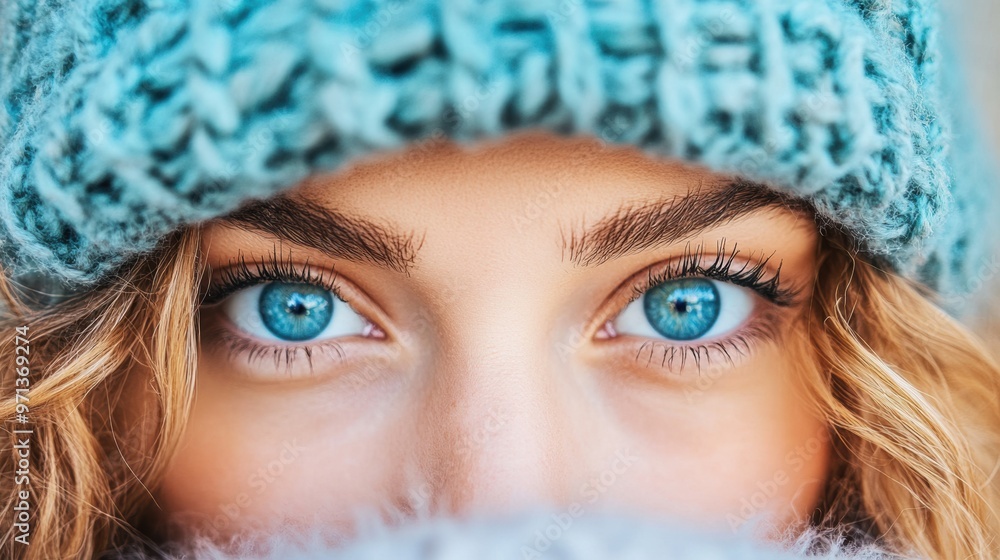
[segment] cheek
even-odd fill
[[[787,359],[779,349],[769,347],[744,367],[714,376],[704,376],[697,382],[681,387],[637,386],[617,396],[623,436],[631,438],[636,454],[645,456],[617,498],[650,509],[734,531],[749,521],[778,528],[806,520],[816,506],[825,483],[831,448],[825,422],[806,404],[805,393],[797,379],[799,367]]]
[[[390,474],[384,466],[392,463],[385,448],[377,449],[370,442],[381,441],[372,426],[351,420],[372,409],[368,396],[359,392],[345,399],[343,387],[318,388],[305,396],[275,384],[273,392],[247,388],[213,375],[213,363],[201,360],[196,399],[182,442],[158,489],[157,499],[175,531],[182,533],[203,532],[216,539],[247,530],[268,531],[289,523],[295,525],[314,519],[333,529],[349,525],[348,510],[377,503],[385,492],[381,490]]]
[[[279,381],[267,390],[237,383],[219,373],[225,366],[203,356],[199,368],[196,400],[183,441],[158,492],[157,500],[182,531],[195,529],[220,538],[248,529],[267,532],[282,524],[319,523],[326,528],[347,531],[357,511],[406,511],[407,506],[437,503],[442,495],[455,501],[470,492],[488,508],[500,505],[513,494],[549,498],[572,513],[610,509],[649,511],[732,531],[757,518],[779,526],[806,518],[817,503],[830,456],[824,423],[806,406],[797,365],[780,349],[765,344],[745,366],[705,375],[688,383],[658,381],[655,374],[633,379],[609,370],[550,371],[546,379],[566,375],[594,380],[593,391],[575,392],[567,382],[550,388],[520,387],[501,408],[508,412],[527,402],[535,413],[509,413],[497,427],[483,422],[482,414],[444,416],[441,410],[454,410],[460,396],[441,385],[421,389],[417,379],[459,379],[461,371],[434,370],[410,377],[394,371],[353,381],[316,383],[305,389]],[[408,468],[423,468],[426,475],[445,466],[446,475],[418,487],[403,479]],[[491,401],[469,404],[470,410],[487,411],[504,393],[488,392]],[[548,423],[565,429],[545,435]]]

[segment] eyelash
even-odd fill
[[[337,283],[337,274],[327,275],[322,270],[317,273],[307,261],[301,265],[295,265],[291,258],[280,257],[276,248],[260,261],[254,260],[249,264],[242,252],[220,274],[220,278],[212,278],[200,299],[202,307],[209,307],[222,301],[236,292],[259,284],[271,282],[301,282],[311,284],[329,291],[342,301],[346,301]],[[276,368],[283,360],[288,369],[292,366],[300,352],[304,353],[311,372],[313,356],[318,351],[332,356],[339,360],[345,357],[345,350],[336,340],[300,345],[276,345],[260,344],[243,336],[232,333],[230,329],[219,326],[206,333],[211,335],[228,350],[230,357],[242,355],[246,357],[247,363],[251,365],[270,356],[274,360]]]
[[[669,262],[665,268],[662,264],[653,266],[647,269],[647,279],[639,285],[633,285],[633,296],[629,301],[633,301],[642,295],[650,288],[666,281],[695,276],[709,278],[727,282],[753,290],[769,301],[783,307],[793,305],[798,291],[782,287],[780,283],[781,263],[777,268],[773,276],[765,280],[766,266],[771,256],[757,258],[755,262],[746,262],[737,270],[733,270],[734,263],[739,251],[738,244],[734,243],[731,250],[726,249],[726,238],[721,238],[714,253],[707,253],[701,244],[693,249],[688,244],[681,257]],[[701,264],[713,255],[716,259],[705,268]]]
[[[238,291],[258,284],[270,282],[300,282],[312,284],[330,291],[340,299],[344,300],[336,283],[337,275],[326,276],[323,271],[316,273],[307,261],[298,268],[289,257],[286,261],[275,249],[262,261],[252,261],[255,270],[251,271],[242,252],[236,261],[231,260],[229,265],[221,274],[220,278],[212,280],[201,298],[201,305],[206,306],[215,304]]]
[[[688,244],[681,256],[665,264],[655,264],[639,274],[640,280],[629,280],[630,292],[626,302],[615,306],[615,314],[602,324],[611,323],[626,306],[641,297],[650,289],[664,282],[690,277],[701,277],[713,279],[750,289],[775,306],[784,308],[796,306],[800,289],[783,287],[780,281],[781,263],[771,277],[765,277],[767,264],[773,254],[768,256],[761,255],[748,261],[735,262],[740,250],[735,242],[729,250],[724,237],[718,243],[715,251],[706,251],[701,244],[692,249]],[[662,357],[659,361],[660,367],[673,372],[684,371],[688,357],[695,362],[697,373],[701,375],[703,362],[710,366],[715,358],[723,358],[734,366],[733,352],[744,357],[751,352],[753,343],[773,338],[776,334],[775,321],[766,319],[776,318],[772,308],[765,320],[752,316],[746,325],[722,339],[693,344],[685,344],[664,340],[644,340],[635,352],[635,360],[638,364],[648,351],[647,366],[652,365],[658,348],[662,349]],[[680,365],[675,367],[675,360],[679,360]],[[706,266],[707,259],[714,259]]]
[[[615,314],[603,324],[610,323],[627,306],[658,284],[686,277],[703,277],[731,283],[752,290],[777,307],[795,306],[799,290],[783,287],[780,282],[780,262],[773,276],[765,277],[769,255],[737,263],[738,245],[734,243],[731,249],[727,249],[726,240],[721,238],[715,251],[706,251],[702,245],[685,247],[683,254],[670,262],[653,265],[627,281],[629,296],[624,304],[615,305]],[[328,290],[341,300],[346,301],[338,287],[336,272],[329,276],[322,271],[316,272],[307,261],[301,265],[295,265],[290,257],[286,259],[275,249],[260,261],[254,260],[248,263],[242,252],[217,278],[212,278],[200,299],[202,307],[208,307],[220,302],[237,291],[267,282],[305,282]],[[751,353],[751,344],[775,336],[774,321],[751,318],[748,324],[721,340],[688,345],[658,340],[645,340],[635,352],[635,361],[639,363],[648,350],[647,365],[652,365],[658,347],[662,349],[661,368],[674,370],[674,361],[680,359],[680,370],[684,370],[689,355],[694,362],[700,375],[703,361],[711,365],[713,358],[725,358],[730,364],[734,364],[731,351],[743,356]],[[278,346],[259,344],[220,326],[215,332],[218,341],[224,344],[233,355],[244,355],[250,365],[271,355],[277,365],[283,359],[290,368],[300,351],[306,354],[311,370],[313,355],[318,351],[331,353],[341,360],[345,355],[344,349],[334,340],[318,344]]]

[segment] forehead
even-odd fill
[[[673,195],[683,195],[694,189],[721,188],[731,178],[675,161],[649,157],[635,147],[609,145],[590,137],[565,137],[543,132],[530,131],[472,145],[461,145],[442,140],[413,145],[401,151],[364,159],[341,171],[312,176],[296,189],[295,196],[330,207],[367,213],[375,210],[402,225],[419,216],[449,214],[459,224],[466,221],[482,227],[511,228],[522,232],[531,223],[559,217],[600,217],[621,204],[646,201]]]
[[[774,251],[791,233],[807,241],[816,234],[811,214],[801,203],[768,188],[676,161],[646,155],[634,147],[606,145],[590,137],[566,137],[540,132],[528,132],[467,146],[441,141],[412,145],[402,151],[369,157],[339,171],[314,175],[280,197],[253,205],[221,221],[267,235],[269,239],[312,247],[329,256],[358,259],[407,273],[413,265],[430,273],[453,274],[457,268],[508,270],[512,267],[549,269],[572,265],[594,266],[622,257],[637,256],[680,243],[715,245],[726,239],[743,244],[748,241],[759,251]],[[265,239],[230,230],[218,236],[210,226],[208,241],[231,254],[247,243],[264,246]]]

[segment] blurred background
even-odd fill
[[[980,122],[986,137],[984,141],[989,142],[999,164],[995,166],[1000,170],[1000,32],[1000,0],[942,0],[941,4],[949,21],[949,27],[965,61],[965,70],[971,97],[983,117]],[[994,273],[988,280],[990,297],[978,316],[973,319],[978,332],[985,335],[996,356],[1000,357],[1000,274]],[[998,177],[996,195],[1000,197],[1000,177]]]

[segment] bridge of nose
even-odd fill
[[[591,372],[580,371],[561,348],[576,342],[579,335],[579,294],[568,293],[555,212],[544,213],[523,224],[508,218],[521,209],[520,202],[503,201],[439,225],[424,238],[411,278],[420,296],[419,315],[421,347],[416,349],[422,368],[413,401],[416,411],[406,433],[412,434],[404,491],[410,501],[427,508],[455,512],[503,512],[535,505],[555,505],[572,502],[586,476],[615,449],[614,422],[604,422],[607,411]],[[481,228],[487,219],[496,221],[496,236],[473,235],[476,222]]]
[[[501,513],[538,505],[559,505],[571,503],[580,484],[614,444],[609,443],[611,430],[601,428],[599,408],[586,384],[573,379],[575,372],[563,369],[551,361],[540,340],[520,341],[514,335],[501,342],[481,339],[468,330],[438,360],[420,388],[409,469],[417,478],[407,481],[407,495],[434,512],[463,513]]]

